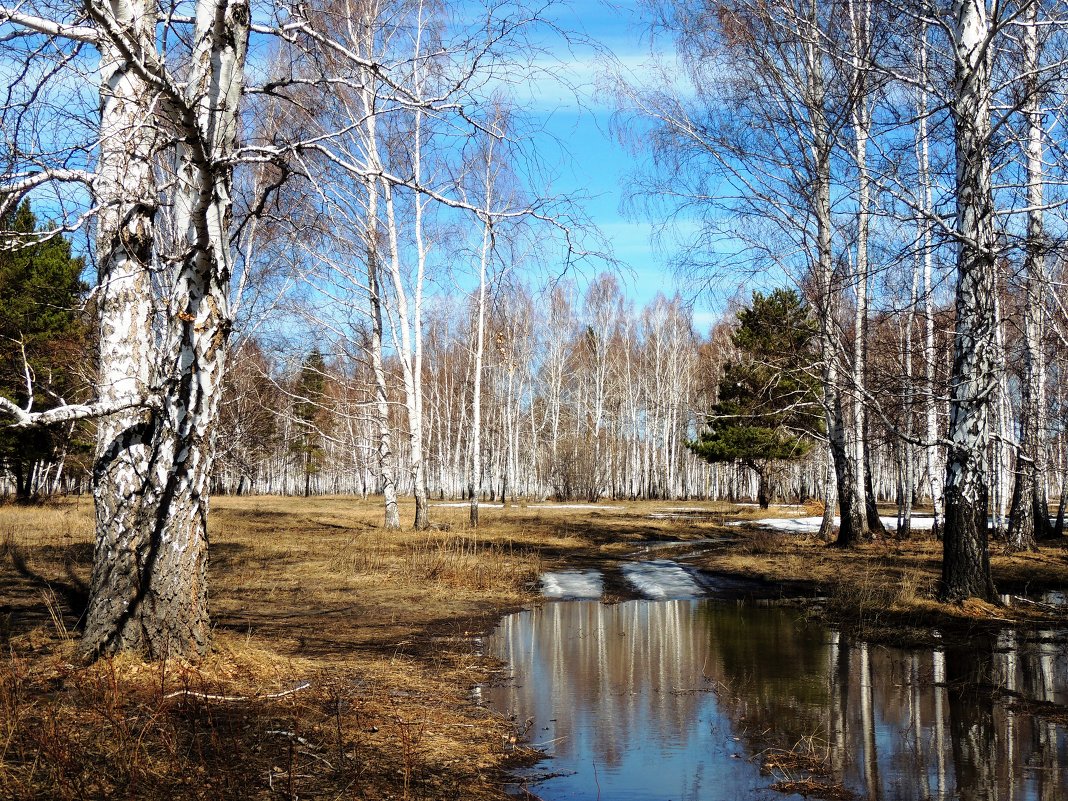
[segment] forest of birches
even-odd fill
[[[756,500],[754,472],[739,464],[710,464],[687,449],[717,397],[717,384],[725,363],[740,357],[729,336],[737,321],[733,312],[702,332],[681,299],[660,297],[638,309],[624,297],[625,285],[611,274],[601,274],[581,293],[570,283],[536,291],[514,281],[494,288],[488,319],[483,386],[483,472],[478,483],[484,500],[711,499]],[[372,375],[355,342],[342,341],[340,352],[321,343],[303,350],[295,343],[248,339],[236,347],[221,408],[214,490],[221,493],[354,494],[364,496],[381,492]],[[925,449],[902,442],[895,434],[905,417],[925,414],[926,380],[919,314],[889,309],[871,314],[867,385],[879,412],[868,421],[867,440],[875,494],[881,503],[899,503],[903,491],[929,504],[930,490]],[[435,303],[425,316],[422,383],[427,487],[432,498],[465,498],[469,487],[473,301],[459,295]],[[994,418],[1003,438],[992,447],[991,460],[998,492],[995,509],[1006,517],[1012,488],[1021,338],[1015,315],[1002,319],[1006,366]],[[76,438],[62,440],[33,467],[33,493],[88,491],[89,459]],[[1061,380],[1057,328],[1052,328],[1045,345],[1050,355],[1049,420],[1043,440],[1051,459],[1048,480],[1054,497],[1060,492],[1066,459],[1062,420],[1067,388]],[[772,483],[781,501],[822,499],[829,466],[825,446],[812,448],[802,460],[782,463]],[[387,358],[392,448],[402,494],[411,492],[407,419],[399,364]],[[941,429],[945,424],[952,309],[936,306],[936,409]],[[905,374],[902,357],[909,318],[913,317],[914,374]],[[5,492],[16,491],[9,461]],[[1007,286],[1004,304],[1020,303]]]
[[[1063,118],[1068,91],[1068,8],[1058,2],[757,1],[727,4],[666,0],[635,4],[635,37],[650,57],[637,71],[588,35],[560,28],[549,5],[371,0],[262,8],[221,0],[215,22],[141,0],[123,0],[116,8],[42,3],[0,8],[6,99],[3,106],[4,236],[3,407],[20,427],[3,434],[4,492],[30,496],[89,490],[97,459],[97,495],[125,474],[100,478],[104,442],[131,408],[157,428],[144,446],[171,465],[204,453],[179,496],[200,504],[199,471],[209,466],[208,489],[228,493],[420,495],[436,499],[756,499],[760,470],[781,501],[849,504],[876,527],[875,504],[925,507],[959,527],[963,508],[982,507],[1003,532],[1013,514],[1034,514],[1040,536],[1066,485],[1065,366]],[[652,296],[584,211],[584,193],[551,191],[551,164],[567,156],[522,93],[555,80],[554,90],[596,107],[636,166],[624,194],[627,213],[653,225],[687,292]],[[817,422],[779,433],[801,442],[791,457],[751,455],[709,462],[691,447],[714,420],[730,365],[762,366],[753,422],[790,428],[783,408],[801,404]],[[803,354],[738,343],[739,314],[781,287],[796,294],[812,332]],[[85,268],[78,281],[66,270],[67,319],[44,301],[34,262],[59,257]],[[595,67],[597,80],[581,86],[562,77],[574,59]],[[717,321],[694,313],[693,299],[722,310]],[[775,395],[786,376],[801,393]],[[60,239],[65,254],[36,255]]]

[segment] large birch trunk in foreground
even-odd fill
[[[986,463],[989,440],[989,409],[997,389],[996,363],[995,264],[991,163],[989,151],[991,90],[989,80],[988,26],[985,0],[958,0],[954,4],[955,96],[952,108],[955,124],[958,241],[955,338],[952,370],[949,439],[945,487],[945,524],[941,596],[947,601],[975,597],[992,600],[996,598],[990,571],[987,522],[989,478]]]
[[[172,653],[196,655],[207,650],[210,633],[206,589],[208,488],[214,453],[213,441],[231,322],[228,303],[230,274],[231,167],[224,163],[234,151],[250,10],[244,0],[202,0],[197,5],[191,67],[183,96],[166,95],[136,76],[122,52],[130,49],[155,56],[155,6],[138,3],[113,4],[110,11],[94,9],[102,30],[102,142],[97,199],[104,207],[98,230],[102,295],[100,323],[101,398],[158,392],[161,401],[147,410],[114,415],[101,421],[94,470],[97,534],[84,649],[95,654],[135,650],[157,658]],[[165,299],[166,329],[154,336],[149,269],[162,266],[153,262],[153,212],[158,201],[152,177],[154,132],[164,127],[153,112],[161,114],[183,135],[177,151],[174,209],[178,241],[169,296]]]

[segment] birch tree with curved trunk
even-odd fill
[[[210,640],[206,583],[208,490],[213,458],[213,439],[230,334],[229,283],[234,268],[230,246],[232,172],[251,12],[246,0],[200,0],[184,34],[188,41],[181,81],[172,71],[158,26],[167,23],[154,2],[123,0],[107,4],[89,2],[82,22],[32,17],[11,9],[0,9],[0,23],[13,36],[49,36],[59,48],[90,45],[100,53],[99,147],[91,183],[91,204],[97,220],[96,244],[99,344],[98,400],[92,405],[64,410],[68,416],[100,416],[95,461],[96,542],[83,648],[90,655],[135,650],[157,658],[169,653],[203,654]],[[12,197],[28,190],[26,176],[9,175],[4,190]],[[70,179],[65,174],[37,171],[31,184]],[[10,409],[19,425],[33,425],[45,418]],[[166,212],[170,226],[161,231],[160,212]]]

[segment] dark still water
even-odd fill
[[[875,801],[910,801],[954,799],[1013,801],[1068,801],[1068,729],[1063,725],[1068,697],[1068,665],[1064,632],[1016,633],[974,640],[967,649],[907,650],[852,642],[821,626],[798,621],[794,610],[686,600],[605,604],[587,601],[558,602],[505,618],[487,644],[487,652],[511,664],[515,680],[483,692],[489,705],[522,721],[532,718],[527,739],[553,756],[533,773],[562,773],[530,788],[547,801],[567,799],[706,801],[798,798],[769,789],[773,783],[809,775],[787,752],[808,755],[831,775],[818,778]],[[776,756],[781,764],[762,774],[761,767]]]

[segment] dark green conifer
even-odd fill
[[[707,416],[707,428],[699,433],[698,440],[686,443],[693,452],[710,462],[736,462],[755,470],[759,480],[758,501],[764,509],[771,501],[770,480],[776,463],[800,458],[809,452],[815,437],[822,433],[822,416],[818,402],[817,354],[815,345],[818,328],[807,307],[794,291],[779,289],[766,296],[754,291],[751,306],[738,311],[739,327],[731,337],[740,358],[727,364],[718,386],[718,401]]]
[[[42,412],[59,404],[61,398],[70,402],[77,400],[89,371],[88,328],[80,310],[87,286],[82,281],[84,259],[72,256],[70,242],[61,235],[32,237],[52,231],[47,227],[40,227],[28,201],[24,201],[8,218],[0,222],[0,393],[20,406]],[[36,474],[71,448],[88,452],[88,446],[69,424],[23,430],[0,426],[0,463],[13,477],[18,498],[27,499],[33,493]],[[32,389],[26,384],[28,372]]]

